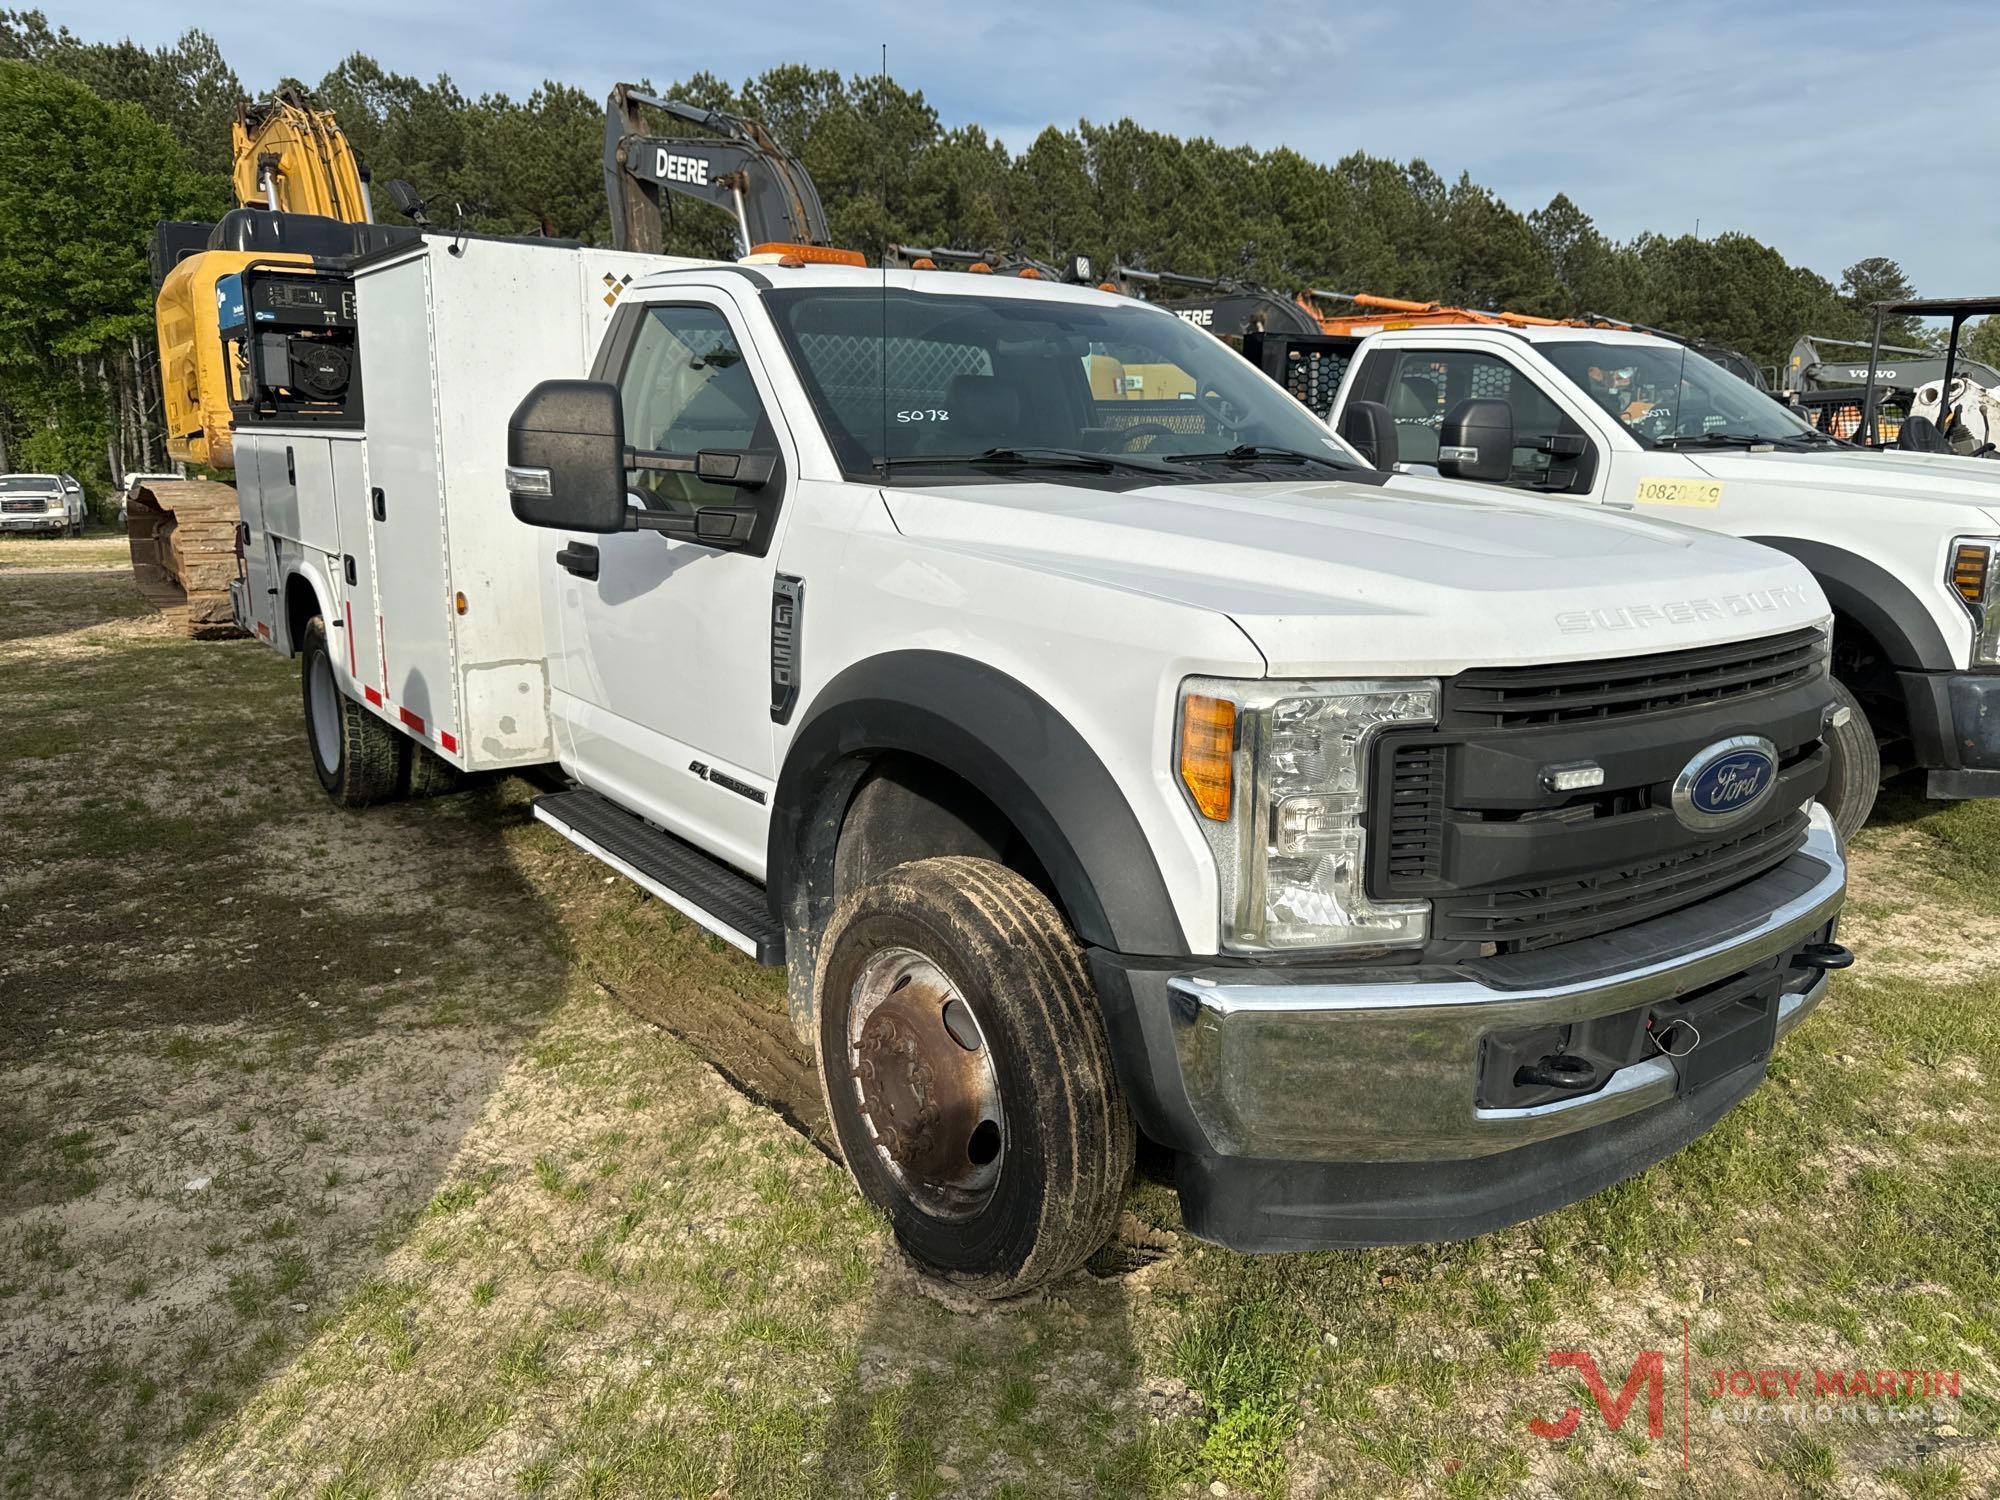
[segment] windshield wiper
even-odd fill
[[[978,453],[953,455],[937,454],[910,455],[875,460],[871,467],[878,473],[916,467],[986,467],[1064,469],[1076,471],[1108,473],[1123,469],[1152,474],[1166,473],[1156,462],[1128,456],[1098,453],[1087,450],[1037,446],[989,448]]]
[[[1679,434],[1653,440],[1656,448],[1675,449],[1687,446],[1752,446],[1775,443],[1784,440],[1757,434],[1744,434],[1721,432],[1698,434]]]
[[[1344,472],[1350,471],[1356,466],[1333,457],[1276,445],[1245,443],[1217,452],[1177,453],[1163,455],[1163,462],[1176,464],[1223,463],[1243,464],[1254,463],[1313,463]]]

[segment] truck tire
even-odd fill
[[[1099,1007],[1078,945],[1054,905],[1024,877],[992,861],[952,855],[906,863],[844,899],[826,929],[815,973],[818,1057],[828,1113],[847,1164],[864,1197],[887,1215],[899,1244],[923,1270],[973,1295],[995,1299],[1025,1293],[1076,1268],[1109,1237],[1132,1171],[1134,1126],[1116,1080]]]
[[[415,800],[451,794],[461,789],[464,783],[464,772],[425,746],[414,742],[410,745],[405,795]]]
[[[404,751],[402,735],[340,691],[323,619],[315,616],[306,628],[302,657],[301,682],[309,752],[321,785],[339,805],[351,808],[365,807],[397,797],[402,782]]]
[[[1827,782],[1820,799],[1833,817],[1843,847],[1865,823],[1879,794],[1881,778],[1880,749],[1870,721],[1858,698],[1842,683],[1835,679],[1833,689],[1836,704],[1849,710],[1847,722],[1827,733],[1830,761]]]

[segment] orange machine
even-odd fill
[[[1632,325],[1604,318],[1551,318],[1505,311],[1486,311],[1431,302],[1419,302],[1367,294],[1349,294],[1312,289],[1296,295],[1297,304],[1318,323],[1326,334],[1360,337],[1387,330],[1440,325],[1564,326],[1629,329]],[[1352,313],[1330,314],[1320,308],[1321,302],[1340,302],[1358,310]]]

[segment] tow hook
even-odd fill
[[[1586,1058],[1564,1054],[1550,1054],[1532,1064],[1525,1064],[1518,1068],[1513,1081],[1516,1087],[1552,1087],[1584,1092],[1598,1085],[1598,1070],[1595,1064]]]
[[[1855,957],[1849,948],[1836,943],[1827,942],[1806,944],[1792,960],[1793,967],[1802,969],[1826,971],[1844,970],[1852,965]]]

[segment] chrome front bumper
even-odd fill
[[[1725,895],[1661,919],[1550,950],[1456,966],[1321,972],[1293,983],[1231,969],[1173,976],[1168,983],[1173,1043],[1189,1108],[1213,1155],[1277,1160],[1371,1162],[1460,1160],[1502,1152],[1619,1119],[1675,1098],[1679,1080],[1673,1061],[1662,1054],[1619,1068],[1593,1093],[1520,1109],[1481,1108],[1476,1098],[1481,1039],[1490,1032],[1587,1020],[1673,999],[1774,961],[1832,923],[1844,899],[1845,869],[1830,819],[1815,805],[1806,844],[1784,864]],[[1776,1035],[1788,1034],[1824,997],[1826,974],[1801,970],[1780,997]]]

